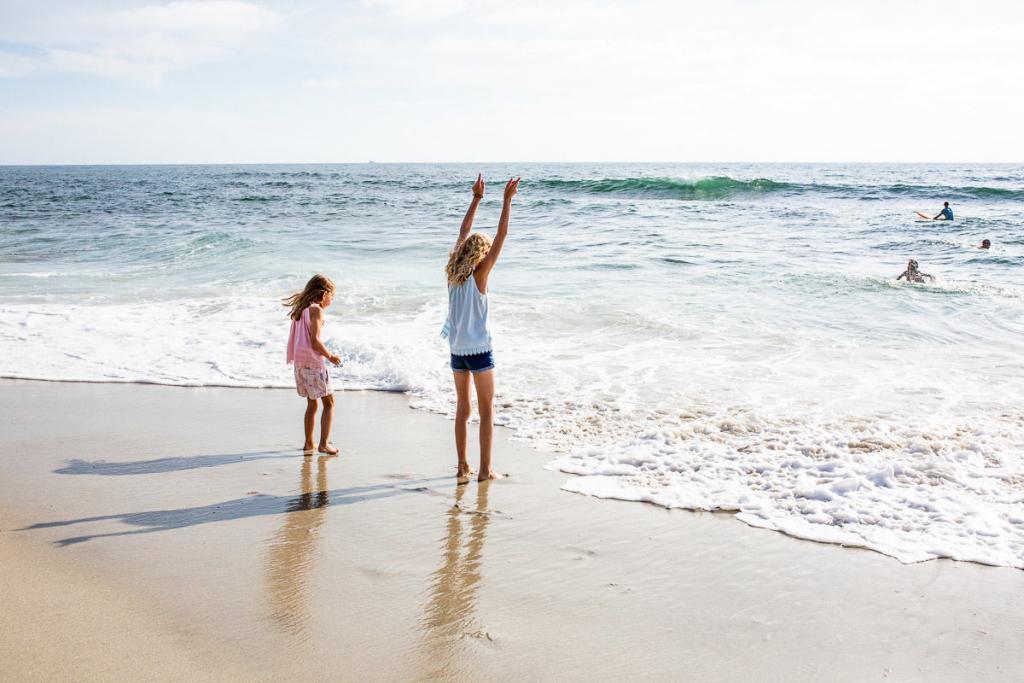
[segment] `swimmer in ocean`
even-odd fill
[[[951,221],[955,219],[954,218],[953,213],[949,206],[949,201],[944,202],[944,208],[940,212],[940,213],[933,217],[933,220],[947,220]]]
[[[977,248],[982,249],[986,249],[984,250],[990,249],[991,243],[989,239],[983,239],[979,247]]]
[[[934,277],[929,274],[923,273],[918,270],[918,262],[912,258],[908,262],[907,268],[897,279],[897,281],[906,278],[908,282],[915,283],[924,283],[926,278],[934,282]]]

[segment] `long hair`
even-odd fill
[[[491,240],[487,235],[480,233],[472,233],[462,243],[459,247],[451,252],[448,263],[445,269],[449,286],[458,286],[464,283],[473,273],[476,267],[487,254],[491,246]]]
[[[303,290],[290,296],[283,300],[283,306],[291,308],[290,315],[291,320],[299,320],[303,310],[311,304],[321,302],[326,294],[335,294],[335,284],[330,278],[321,274],[315,274],[306,284]]]

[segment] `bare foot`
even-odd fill
[[[505,475],[493,472],[481,472],[478,478],[478,482],[482,482],[492,480],[501,479],[507,477],[507,475]]]
[[[340,450],[329,443],[321,445],[318,449],[319,452],[329,455],[337,455]]]
[[[311,443],[304,445],[301,450],[303,451],[303,455],[312,455],[315,450],[315,446]]]

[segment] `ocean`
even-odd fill
[[[334,278],[340,289],[327,317],[326,342],[345,362],[334,374],[337,389],[409,392],[415,407],[449,415],[455,410],[446,347],[439,335],[447,307],[443,269],[478,171],[489,181],[475,228],[494,233],[506,178],[522,175],[505,250],[491,278],[491,311],[496,361],[496,421],[551,457],[549,466],[567,472],[566,491],[688,509],[732,511],[744,522],[803,538],[869,548],[907,562],[945,557],[1024,569],[1024,165],[519,164],[0,167],[0,377],[54,380],[293,389],[284,351],[289,321],[280,301],[318,270]],[[924,285],[895,282],[911,257],[936,281]],[[936,213],[950,201],[955,222],[919,221],[914,212]],[[984,237],[993,240],[989,251],[975,248]]]

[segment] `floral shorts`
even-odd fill
[[[295,366],[294,370],[297,392],[301,396],[312,400],[316,400],[333,393],[333,389],[327,367],[305,367]]]

